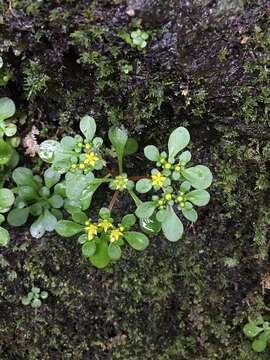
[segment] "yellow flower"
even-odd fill
[[[94,166],[96,161],[100,159],[98,157],[94,152],[90,152],[90,153],[85,155],[85,159],[84,163],[88,165]]]
[[[168,194],[165,194],[164,198],[166,198],[164,199],[168,201],[172,199],[172,195],[170,193],[166,193]]]
[[[170,170],[172,166],[171,164],[167,162],[164,166],[164,167],[166,170]]]
[[[86,150],[90,150],[92,147],[92,145],[90,144],[86,144],[85,147]]]
[[[84,170],[85,169],[85,165],[82,163],[79,164],[79,169]]]
[[[117,176],[115,179],[116,190],[123,190],[127,187],[128,181],[128,179],[123,176],[119,175],[121,176]]]
[[[179,172],[181,170],[181,166],[178,164],[179,165],[175,165],[175,171]]]
[[[160,172],[158,172],[156,173],[151,176],[152,180],[152,185],[156,185],[161,187],[163,186],[166,179],[165,175],[164,177]]]
[[[112,230],[110,234],[110,241],[113,242],[119,240],[123,235],[123,233],[120,228],[116,228]]]
[[[100,219],[100,223],[99,221],[98,226],[102,228],[106,233],[110,227],[111,229],[113,226],[109,220],[105,219],[101,220]]]
[[[97,234],[98,227],[95,225],[90,223],[86,228],[86,229],[88,236],[88,240],[92,240]]]

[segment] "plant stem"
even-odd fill
[[[108,207],[109,211],[111,212],[116,201],[118,197],[119,191],[115,191]]]
[[[133,191],[134,190],[128,190],[128,191],[130,195],[134,201],[137,207],[142,203],[142,202]]]

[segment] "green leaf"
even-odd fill
[[[59,142],[58,142],[54,140],[45,140],[45,141],[41,143],[38,150],[38,154],[39,156],[44,162],[51,163],[53,162],[55,153],[59,150],[61,146],[60,146]]]
[[[83,134],[88,142],[91,142],[95,134],[96,130],[96,123],[93,117],[87,115],[83,117],[80,122],[80,129]]]
[[[60,235],[64,237],[70,237],[75,235],[84,230],[84,226],[83,226],[72,221],[66,220],[60,220],[57,224],[55,228],[55,231]]]
[[[150,235],[158,234],[160,232],[161,228],[161,223],[156,220],[154,216],[150,216],[152,217],[145,219],[140,219],[140,226],[143,232]]]
[[[131,155],[137,152],[139,147],[138,144],[137,140],[133,138],[128,138],[126,144],[124,151],[124,155]]]
[[[48,292],[44,291],[43,290],[40,294],[40,298],[44,300],[48,298]]]
[[[58,183],[61,177],[61,176],[58,172],[54,171],[51,167],[47,169],[44,174],[44,179],[46,187],[50,188],[56,184],[57,183]]]
[[[9,146],[1,137],[0,142],[0,165],[3,165],[7,163],[10,159],[12,154],[12,150],[11,146]]]
[[[41,214],[36,221],[33,222],[30,228],[30,234],[35,238],[41,238],[44,234],[46,230],[43,224],[43,214]]]
[[[87,234],[81,234],[78,239],[78,243],[83,244],[87,241],[88,241],[88,239]]]
[[[74,211],[76,212],[72,213],[72,218],[74,221],[74,222],[84,225],[87,220],[88,222],[88,218],[87,216],[84,212],[80,211]]]
[[[110,212],[108,208],[103,207],[103,208],[100,209],[99,213],[99,217],[103,219],[107,219],[110,218]]]
[[[253,341],[252,346],[253,350],[256,352],[262,352],[266,350],[267,344],[270,339],[270,332],[269,330],[261,333],[258,338]]]
[[[0,57],[0,70],[2,68],[4,63],[3,64],[3,60],[1,56]]]
[[[28,218],[29,214],[29,207],[25,207],[27,208],[17,208],[10,211],[8,215],[7,220],[9,224],[16,227],[21,226],[25,224]]]
[[[182,175],[188,180],[195,189],[205,189],[209,187],[211,185],[213,178],[212,174],[209,168],[203,165],[196,165],[196,166],[185,169],[182,171]]]
[[[7,230],[2,227],[0,227],[0,246],[7,246],[10,240],[10,236]]]
[[[195,222],[197,221],[198,217],[198,215],[195,209],[191,208],[192,209],[183,208],[182,211],[183,214],[186,219],[194,223]]]
[[[120,246],[116,244],[110,244],[108,247],[108,255],[112,260],[116,260],[120,259],[122,251],[121,250]]]
[[[22,297],[21,301],[23,305],[29,305],[31,302],[32,298],[27,296],[23,296],[25,297]]]
[[[7,124],[5,128],[5,134],[7,137],[11,137],[15,135],[17,131],[17,126],[14,124]]]
[[[36,189],[40,188],[34,179],[32,172],[30,169],[23,167],[19,167],[15,169],[12,174],[12,177],[17,186],[28,186]]]
[[[246,336],[250,338],[256,337],[259,333],[263,331],[263,328],[258,326],[253,322],[250,322],[244,325],[246,326],[243,327],[243,331]]]
[[[122,219],[121,223],[124,227],[129,229],[130,228],[136,223],[136,217],[132,214],[129,214],[125,215]]]
[[[92,265],[100,269],[103,268],[104,268],[109,264],[110,260],[109,256],[108,255],[108,245],[105,237],[101,237],[96,243],[96,251],[94,255],[93,255],[89,258]]]
[[[92,241],[87,241],[83,244],[82,249],[82,253],[85,257],[89,257],[95,254],[96,250],[96,246],[95,241],[91,240]]]
[[[136,250],[141,251],[145,250],[149,244],[149,240],[147,236],[142,233],[133,231],[132,231],[124,233],[125,240],[126,239],[130,246]]]
[[[162,223],[166,216],[167,212],[167,208],[165,209],[160,209],[156,214],[156,219],[161,223]]]
[[[29,202],[33,200],[37,200],[39,199],[39,195],[38,194],[33,187],[29,186],[19,186],[18,191],[19,196],[26,202]]]
[[[123,159],[125,147],[128,139],[127,131],[123,129],[115,127],[109,129],[109,133],[108,134],[110,141],[112,144],[117,154],[119,170],[119,174],[122,174],[123,170]]]
[[[165,236],[169,241],[175,242],[179,240],[182,236],[183,232],[183,225],[182,223],[175,213],[173,208],[171,206],[167,206],[166,213],[166,215],[162,223],[162,229]]]
[[[4,213],[8,211],[14,202],[15,198],[13,192],[10,190],[5,188],[1,188],[3,189],[0,189],[0,213]]]
[[[56,217],[52,214],[51,213],[48,209],[45,209],[43,216],[42,222],[45,230],[48,231],[52,231],[54,230],[57,223],[57,221]]]
[[[145,157],[151,161],[157,162],[159,159],[160,155],[159,151],[157,147],[153,145],[149,145],[144,148],[144,153]]]
[[[76,141],[73,137],[69,136],[66,136],[62,138],[60,142],[62,148],[63,148],[67,150],[72,150],[74,149],[76,145]]]
[[[177,154],[183,149],[187,146],[190,140],[190,135],[187,129],[183,127],[177,127],[171,134],[169,138],[168,144],[169,156],[169,161],[174,159]]]
[[[82,197],[82,193],[84,189],[88,186],[87,177],[88,176],[78,173],[67,173],[65,178],[66,180],[66,195],[69,199],[74,200],[79,199]]]
[[[14,102],[9,98],[5,97],[1,98],[0,99],[0,121],[2,121],[11,117],[14,115],[16,110]]]
[[[145,202],[139,205],[136,210],[135,213],[138,218],[150,218],[154,211],[156,207],[155,208],[155,203],[152,201],[148,201],[150,202]]]
[[[34,309],[41,307],[42,303],[40,299],[36,298],[37,299],[33,299],[31,303],[32,308],[36,308]]]
[[[184,165],[188,163],[191,159],[191,155],[190,151],[184,151],[184,152],[180,154],[179,159],[180,163]]]
[[[210,194],[205,190],[194,190],[187,194],[186,195],[186,199],[198,206],[204,206],[208,204],[210,199]]]
[[[147,193],[150,189],[151,191],[152,185],[152,183],[150,179],[140,179],[140,180],[136,182],[136,191],[140,193]]]
[[[58,209],[62,207],[64,203],[64,202],[63,198],[59,195],[58,194],[54,194],[51,198],[48,199],[48,201],[53,208]]]

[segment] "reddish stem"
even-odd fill
[[[144,179],[150,179],[150,176],[132,176],[128,178],[131,180],[135,180],[134,181],[138,180],[146,178]]]
[[[108,207],[109,211],[111,212],[116,201],[118,197],[119,191],[115,191]]]

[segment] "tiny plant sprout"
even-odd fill
[[[252,339],[252,348],[254,352],[260,353],[265,351],[268,344],[270,340],[270,319],[266,319],[266,317],[264,317],[260,316],[255,319],[250,319],[247,321],[249,322],[244,325],[243,330],[244,334],[249,338]]]
[[[27,294],[27,296],[22,297],[21,301],[23,305],[31,305],[32,308],[36,309],[42,306],[42,301],[43,300],[47,299],[48,295],[49,294],[45,291],[41,291],[40,288],[36,287],[32,287],[31,291]]]

